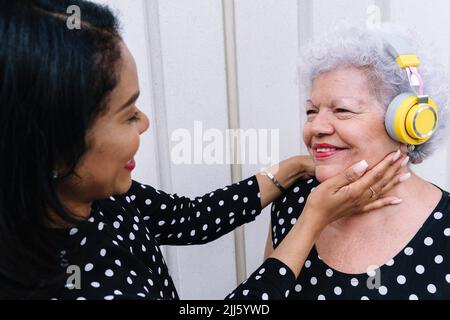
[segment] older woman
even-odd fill
[[[316,165],[315,178],[294,184],[283,197],[272,205],[271,233],[266,246],[266,254],[281,244],[301,212],[310,193],[316,186],[342,171],[348,164],[363,158],[368,160],[369,167],[378,162],[387,152],[399,149],[410,158],[410,163],[419,163],[431,153],[444,125],[449,92],[446,80],[440,71],[415,50],[408,54],[416,54],[421,60],[418,76],[414,80],[398,63],[390,39],[399,39],[414,48],[412,41],[400,33],[344,27],[311,45],[305,56],[303,67],[311,85],[310,96],[306,103],[307,120],[304,126],[303,139]],[[401,180],[405,182],[394,187],[388,194],[404,199],[398,206],[374,209],[369,212],[342,218],[327,226],[321,233],[305,263],[303,271],[289,295],[290,299],[427,299],[450,298],[450,201],[448,193],[414,174],[404,160]],[[389,121],[385,121],[387,109],[394,97],[403,92],[414,92],[416,86],[434,99],[439,111],[440,122],[432,138],[417,144],[401,142],[390,132]],[[372,188],[374,195],[379,191]]]

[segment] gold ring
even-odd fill
[[[371,197],[369,198],[371,198],[375,197],[376,193],[373,189],[374,188],[370,187],[369,188],[372,193]]]

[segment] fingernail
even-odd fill
[[[368,163],[364,160],[363,160],[359,162],[352,167],[353,171],[357,174],[358,177],[362,176],[368,167]]]
[[[401,154],[400,150],[395,151],[397,152],[392,156],[392,162],[394,162],[398,160]]]
[[[396,199],[394,200],[393,200],[389,203],[392,205],[398,204],[402,202],[402,199]]]
[[[408,156],[402,161],[401,166],[402,167],[406,166],[409,161],[410,157]]]
[[[403,174],[405,175],[400,176],[399,180],[400,182],[404,182],[405,181],[411,177],[411,173],[407,172],[409,173]]]

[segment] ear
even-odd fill
[[[405,155],[408,154],[409,150],[408,152],[407,144],[403,143],[400,144],[400,149],[401,153]]]

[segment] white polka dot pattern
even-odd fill
[[[74,285],[69,283],[54,299],[178,299],[178,295],[158,245],[177,245],[200,244],[212,241],[233,230],[243,224],[254,220],[261,211],[259,188],[255,175],[241,183],[228,186],[194,199],[167,194],[150,186],[142,185],[134,181],[129,191],[125,194],[94,202],[90,218],[80,226],[67,230],[67,241],[78,243],[86,261],[81,268],[81,290],[67,290]],[[249,279],[228,296],[229,299],[285,299],[289,294],[289,290],[295,283],[294,275],[288,267],[276,259],[268,259]],[[77,264],[73,260],[64,263]],[[67,258],[66,250],[61,250]]]
[[[314,247],[307,258],[299,277],[288,295],[288,299],[326,300],[335,299],[347,299],[364,300],[387,299],[413,300],[426,299],[450,299],[450,195],[444,191],[441,199],[424,224],[417,232],[415,236],[394,256],[389,259],[380,267],[362,274],[346,274],[333,269],[322,260]],[[296,222],[304,207],[310,191],[318,186],[318,181],[314,179],[306,181],[299,181],[286,192],[282,198],[273,203],[271,212],[272,236],[274,248],[280,244]]]

